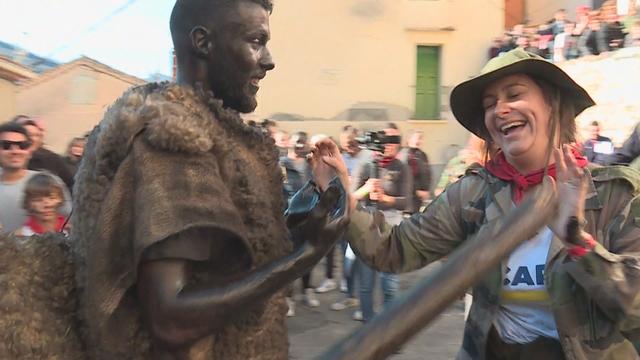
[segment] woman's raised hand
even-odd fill
[[[324,191],[334,176],[338,176],[346,192],[348,192],[350,187],[349,180],[349,176],[346,165],[338,147],[331,139],[325,138],[316,143],[312,151],[312,155],[310,159],[313,175],[314,182]]]
[[[554,155],[556,167],[556,183],[559,200],[558,210],[556,219],[551,227],[554,232],[560,239],[567,240],[567,226],[571,217],[575,217],[578,221],[582,222],[584,218],[584,205],[586,197],[587,186],[585,174],[583,169],[579,167],[574,156],[571,151],[570,146],[565,144],[562,149],[554,149]]]

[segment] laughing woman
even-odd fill
[[[633,170],[619,167],[589,168],[585,159],[570,145],[575,142],[575,116],[595,103],[587,93],[559,68],[535,55],[516,49],[490,61],[478,76],[457,86],[452,93],[450,102],[454,115],[463,126],[499,150],[484,167],[478,165],[469,169],[464,177],[450,186],[424,211],[396,226],[386,224],[383,216],[351,203],[351,220],[347,236],[352,247],[368,264],[379,271],[404,272],[415,270],[446,256],[486,226],[494,226],[519,204],[525,195],[539,186],[545,173],[555,178],[559,206],[552,222],[519,247],[497,268],[473,289],[474,302],[466,324],[463,343],[457,359],[637,359],[638,355],[628,338],[640,327],[640,201],[640,179]],[[322,189],[330,167],[336,171],[345,185],[348,180],[345,168],[334,144],[324,141],[316,150],[327,166],[316,166],[316,181]],[[567,225],[577,221],[582,230],[568,239]]]

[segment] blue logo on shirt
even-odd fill
[[[521,284],[525,284],[529,286],[539,285],[544,285],[544,264],[540,264],[535,266],[535,284],[533,278],[527,266],[520,266],[516,271],[513,280],[509,280],[508,275],[511,271],[511,268],[507,267],[506,273],[507,275],[503,281],[503,285],[517,286]]]

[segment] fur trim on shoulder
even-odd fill
[[[0,339],[0,359],[62,359],[77,360],[86,359],[80,339],[76,316],[77,299],[74,278],[74,266],[67,240],[61,234],[48,234],[29,237],[19,237],[11,235],[0,235]]]
[[[219,132],[214,130],[216,120],[206,105],[195,93],[192,89],[172,84],[166,87],[160,92],[154,93],[148,96],[141,111],[144,117],[150,119],[146,127],[145,135],[150,144],[159,148],[174,151],[190,153],[197,153],[208,152],[213,146],[215,137]]]
[[[269,175],[264,179],[271,190],[256,196],[238,186],[237,205],[238,209],[255,209],[268,203],[271,213],[255,211],[244,220],[255,231],[250,235],[258,240],[258,231],[264,238],[265,223],[270,224],[274,235],[268,239],[285,239],[286,230],[282,216],[284,201],[282,194],[282,174],[278,165],[277,150],[271,137],[245,124],[236,111],[223,107],[222,101],[198,86],[194,88],[168,83],[151,83],[130,89],[109,108],[100,124],[95,128],[88,140],[81,164],[76,175],[74,194],[74,213],[72,219],[72,245],[75,262],[79,305],[80,331],[87,348],[93,354],[112,354],[122,350],[136,354],[125,358],[149,358],[138,354],[145,354],[148,348],[148,339],[137,319],[132,319],[131,332],[138,334],[127,343],[105,349],[90,325],[96,323],[96,304],[87,288],[101,277],[89,266],[90,257],[100,255],[93,252],[93,241],[99,238],[99,227],[103,205],[119,167],[130,152],[134,140],[138,138],[156,148],[172,152],[199,153],[210,151],[222,155],[234,152],[234,146],[240,143],[247,147],[251,154],[257,157],[257,163],[265,166]],[[272,243],[256,241],[254,252],[260,255],[254,258],[261,265],[286,253],[290,244],[285,241]],[[245,180],[256,174],[249,174],[250,168],[242,168]],[[284,315],[284,307],[280,306],[277,316]],[[282,318],[276,317],[277,322],[284,329]],[[276,340],[284,339],[283,346],[286,351],[286,335]],[[98,311],[102,317],[105,311],[101,307]],[[93,358],[115,358],[101,355]]]

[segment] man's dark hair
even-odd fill
[[[14,122],[20,125],[25,127],[29,126],[33,126],[41,130],[42,131],[44,131],[41,124],[39,124],[31,118],[27,117],[22,117],[15,120],[14,121]]]
[[[390,129],[392,129],[399,130],[398,126],[396,124],[392,122],[388,122],[387,124],[386,122],[385,128]]]
[[[308,141],[308,133],[303,131],[296,131],[291,137],[292,140],[296,140],[295,143],[302,143],[306,144]]]
[[[242,1],[252,2],[260,5],[270,12],[273,10],[273,4],[271,0],[177,0],[173,8],[170,19],[170,29],[176,53],[179,56],[185,49],[180,48],[193,28],[197,26],[203,26],[209,29],[229,7]]]
[[[0,124],[0,134],[7,132],[11,132],[23,134],[30,142],[30,138],[28,132],[24,126],[12,121],[11,121],[1,124]]]
[[[26,115],[22,114],[20,114],[15,116],[9,121],[14,122],[20,122],[24,119],[30,119],[30,117]]]
[[[261,126],[266,129],[266,128],[271,127],[276,127],[277,125],[275,121],[267,119],[265,119],[261,122]]]
[[[347,125],[343,127],[341,133],[344,134],[356,136],[358,135],[358,129],[355,127],[351,125]]]

